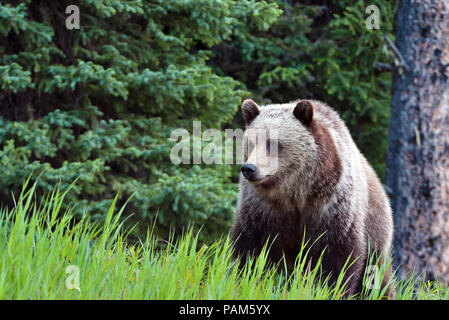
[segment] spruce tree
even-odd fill
[[[230,182],[230,166],[176,166],[170,161],[169,154],[174,142],[168,138],[175,128],[191,129],[193,120],[200,120],[203,128],[219,128],[232,119],[246,92],[235,79],[218,74],[208,65],[212,46],[226,39],[249,32],[248,25],[257,30],[267,29],[281,12],[274,3],[248,0],[118,0],[45,1],[33,0],[21,1],[7,0],[0,3],[0,203],[12,206],[11,193],[17,194],[29,175],[38,180],[38,194],[50,193],[58,184],[64,190],[77,178],[73,189],[68,195],[79,214],[87,214],[102,221],[113,198],[118,192],[122,203],[132,195],[126,211],[133,214],[130,222],[139,222],[141,234],[154,222],[156,233],[163,237],[168,235],[170,227],[182,228],[193,221],[197,227],[204,224],[203,236],[217,236],[229,225],[236,199],[236,186]],[[66,8],[76,4],[80,13],[80,29],[68,29]]]

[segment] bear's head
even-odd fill
[[[303,100],[287,104],[268,105],[260,107],[252,99],[246,99],[241,106],[246,126],[244,137],[244,163],[241,168],[242,175],[250,184],[261,186],[272,186],[279,182],[299,178],[310,173],[310,165],[315,156],[317,147],[312,132],[311,128],[314,117],[314,110],[313,101]]]

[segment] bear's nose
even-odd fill
[[[252,180],[254,179],[255,173],[257,169],[257,168],[255,165],[251,164],[245,164],[241,167],[241,171],[245,178],[246,178],[251,181]]]

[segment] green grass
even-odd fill
[[[76,223],[70,210],[64,213],[60,212],[66,192],[56,191],[47,197],[45,203],[39,206],[34,200],[34,186],[27,189],[26,184],[13,210],[2,209],[0,213],[0,299],[341,299],[346,289],[341,280],[333,287],[326,286],[326,280],[319,280],[319,268],[308,269],[306,263],[307,251],[300,254],[295,272],[287,278],[280,272],[266,266],[266,250],[254,261],[249,262],[243,269],[239,269],[231,257],[232,249],[228,238],[220,239],[208,246],[198,243],[198,236],[188,231],[176,241],[164,242],[165,246],[149,235],[137,245],[128,244],[121,220],[122,210],[115,210],[115,200],[110,208],[103,226],[92,223],[87,217]],[[424,282],[418,285],[419,290],[415,290],[416,282],[412,279],[397,282],[398,299],[448,299],[448,292],[436,283]],[[361,299],[379,299],[383,293],[379,290],[363,293]],[[79,287],[76,282],[75,272],[79,269]]]

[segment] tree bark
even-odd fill
[[[449,0],[401,0],[396,17],[396,45],[402,55],[409,70],[396,67],[393,76],[392,98],[386,183],[393,193],[391,198],[395,225],[394,248],[395,266],[399,268],[399,276],[407,277],[414,273],[432,280],[437,278],[443,281],[449,281],[449,80]]]

